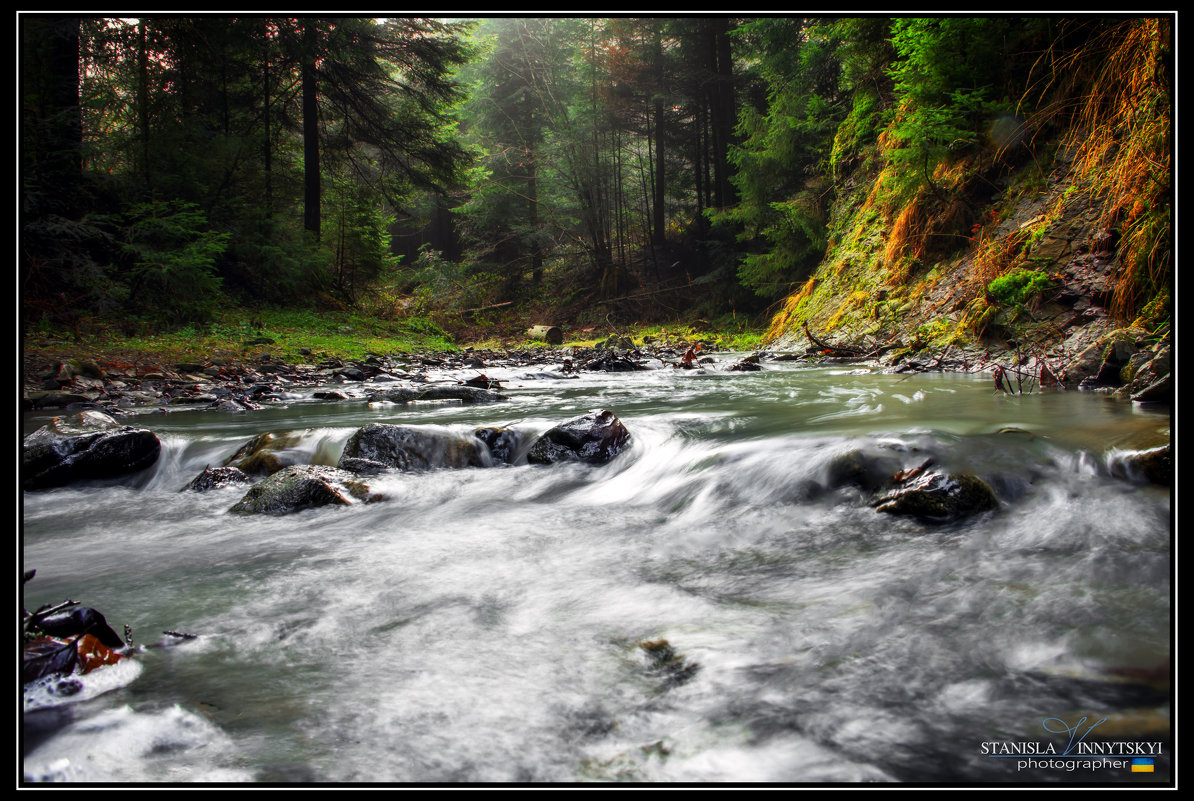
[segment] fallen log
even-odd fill
[[[552,345],[559,345],[563,343],[563,332],[559,327],[550,325],[534,325],[527,332],[528,338],[545,342]]]

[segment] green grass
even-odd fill
[[[62,358],[83,356],[106,361],[156,361],[163,364],[205,360],[215,356],[233,360],[251,359],[264,352],[293,363],[311,363],[325,358],[360,359],[369,354],[389,355],[421,351],[456,352],[468,344],[480,349],[525,348],[550,348],[542,342],[517,337],[457,342],[452,334],[427,316],[410,316],[389,319],[354,311],[319,311],[307,309],[265,308],[257,310],[231,309],[219,313],[207,324],[192,323],[172,330],[155,329],[137,320],[95,321],[81,334],[55,329],[43,323],[32,326],[25,338],[25,351]],[[711,322],[700,320],[680,324],[620,326],[616,333],[628,336],[639,346],[647,336],[659,343],[712,341],[721,349],[752,352],[762,346],[763,332],[752,328],[748,322],[727,317]],[[599,329],[584,339],[566,338],[564,346],[589,347],[607,339],[613,331]],[[270,342],[248,343],[267,338]]]
[[[189,324],[179,329],[131,335],[124,335],[109,326],[76,339],[68,333],[36,328],[26,339],[26,349],[50,352],[65,350],[87,353],[123,352],[136,353],[166,361],[200,360],[215,354],[245,358],[265,351],[294,363],[327,357],[359,359],[370,353],[385,354],[421,351],[454,351],[459,349],[449,334],[433,321],[423,317],[383,319],[352,312],[283,309],[239,310],[220,312],[213,321],[205,324]],[[259,339],[270,339],[272,343],[247,344]]]

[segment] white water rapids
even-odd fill
[[[657,371],[555,380],[534,377],[535,367],[486,370],[510,400],[490,405],[315,402],[301,392],[277,407],[237,416],[199,411],[137,415],[128,422],[153,430],[164,443],[160,462],[137,477],[23,494],[22,570],[38,570],[23,592],[26,609],[71,598],[102,611],[117,630],[126,622],[141,645],[172,642],[165,629],[200,635],[86,676],[82,697],[25,696],[23,768],[26,781],[407,783],[674,782],[690,783],[1140,781],[1167,776],[1164,759],[1153,774],[1025,769],[983,753],[982,743],[1050,740],[1042,719],[1107,721],[1090,736],[1168,742],[1170,631],[1171,492],[1109,475],[1108,458],[1169,441],[1169,414],[1077,391],[1004,398],[985,379],[947,375],[891,376],[766,362],[763,373]],[[298,462],[334,464],[352,431],[372,421],[445,427],[462,433],[500,423],[538,432],[597,407],[613,410],[632,433],[631,447],[608,465],[520,465],[370,476],[385,501],[272,516],[230,515],[244,486],[199,493],[178,490],[263,431],[299,431]],[[977,474],[995,489],[1000,508],[942,526],[878,513],[859,488],[826,486],[832,459],[857,448]],[[26,434],[46,419],[27,417]]]

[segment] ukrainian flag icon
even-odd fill
[[[1154,772],[1154,762],[1153,758],[1133,758],[1131,766],[1131,772]]]

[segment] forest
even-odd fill
[[[888,272],[901,281],[932,260],[973,247],[989,220],[986,207],[1002,178],[1027,165],[1046,165],[1080,130],[1086,193],[1107,199],[1101,214],[1129,249],[1119,266],[1116,313],[1128,322],[1149,303],[1167,302],[1170,280],[1169,21],[1094,17],[679,17],[418,19],[200,15],[129,18],[21,16],[21,196],[19,289],[24,330],[140,333],[206,324],[225,309],[298,308],[359,311],[379,318],[480,319],[537,315],[549,322],[681,318],[766,320],[783,302],[811,289],[816,271],[845,235],[841,206],[865,186],[882,211]],[[922,216],[919,247],[902,247],[914,210]],[[1016,262],[1006,258],[985,276],[994,279]]]

